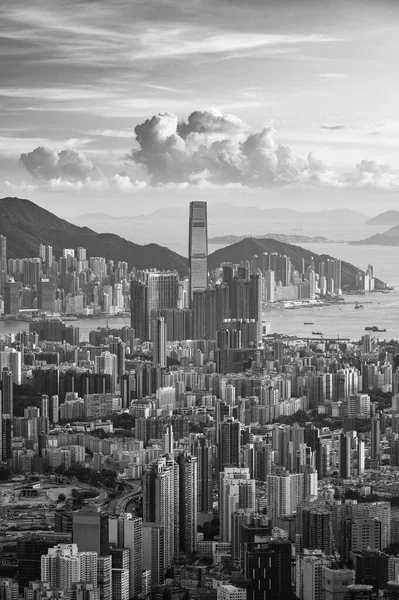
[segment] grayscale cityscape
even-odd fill
[[[333,4],[316,0],[114,0],[36,0],[2,0],[0,16],[0,600],[399,600],[399,217],[398,84],[395,77],[398,47],[399,3],[389,0],[336,0]]]

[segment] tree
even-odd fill
[[[58,500],[59,504],[61,502],[65,502],[66,498],[65,494],[61,493],[58,496]]]

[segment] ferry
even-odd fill
[[[380,332],[382,332],[380,333],[388,331],[384,328],[385,329],[380,329],[376,326],[367,326],[369,327],[365,327],[365,331]]]

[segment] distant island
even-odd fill
[[[385,226],[390,226],[399,224],[399,211],[395,210],[390,210],[383,213],[377,215],[366,222],[366,226],[367,225],[379,226],[377,225]]]
[[[380,234],[376,234],[368,238],[361,240],[350,242],[351,245],[368,245],[391,246],[399,246],[399,223],[385,232]],[[391,212],[396,212],[395,210]]]
[[[322,236],[311,237],[293,234],[268,233],[260,235],[244,235],[240,236],[236,235],[232,235],[216,236],[209,239],[208,243],[212,245],[225,245],[234,244],[248,238],[261,239],[267,238],[276,240],[281,242],[293,244],[308,243],[336,243],[332,240],[330,240]]]

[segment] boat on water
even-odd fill
[[[358,309],[363,309],[364,307],[364,305],[363,304],[359,304],[358,300],[357,302],[356,300],[355,307],[353,308]]]
[[[312,335],[324,336],[323,335],[323,333],[322,332],[312,331]]]
[[[304,322],[304,325],[312,325],[315,323],[313,322]]]
[[[365,331],[380,332],[386,332],[387,330],[385,328],[383,329],[378,328],[380,327],[374,326],[367,326],[369,327],[365,327]]]

